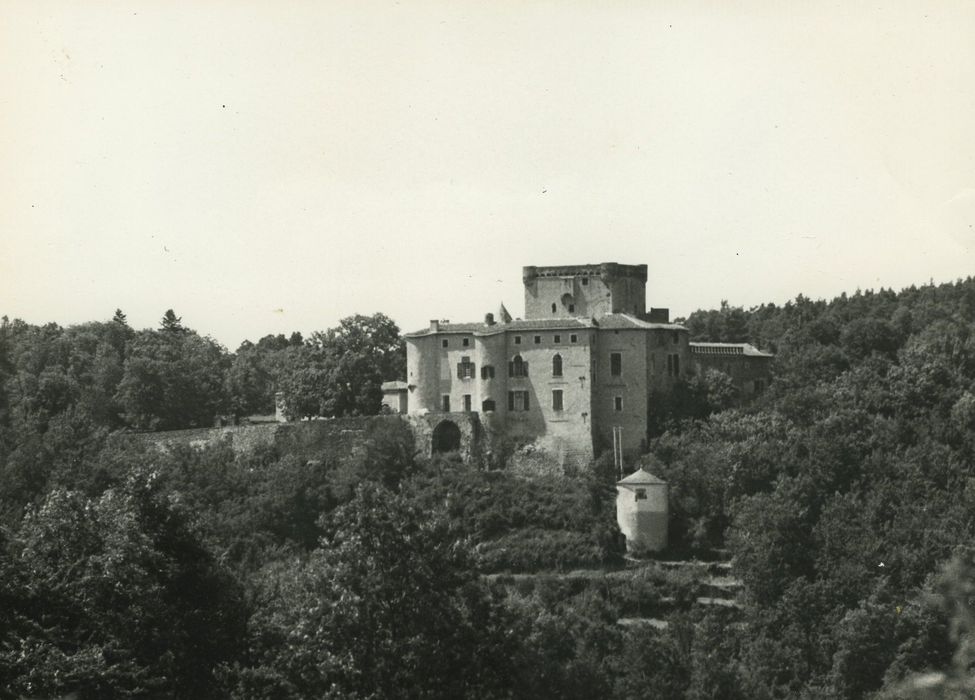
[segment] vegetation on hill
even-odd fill
[[[291,376],[294,415],[378,413],[378,380],[402,359],[398,331],[385,316],[356,317],[311,338],[272,336],[229,353],[167,312],[158,331],[134,331],[119,312],[112,321],[64,328],[4,320],[0,337],[0,697],[108,696],[305,697],[417,697],[906,698],[971,696],[975,619],[971,596],[975,572],[975,279],[961,282],[757,307],[695,312],[685,322],[696,339],[750,342],[777,353],[774,381],[762,396],[741,407],[720,374],[692,378],[659,409],[647,458],[651,471],[670,482],[674,551],[728,550],[742,587],[742,611],[692,605],[704,585],[681,574],[559,578],[573,568],[619,569],[620,543],[614,527],[612,477],[599,462],[588,476],[534,479],[416,456],[410,432],[387,424],[354,450],[327,446],[311,453],[265,446],[238,457],[226,446],[162,451],[106,438],[115,431],[208,425],[216,412],[270,411],[275,387]],[[633,615],[666,615],[667,626],[616,624]]]

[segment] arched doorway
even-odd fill
[[[438,424],[433,432],[432,441],[432,451],[435,453],[440,453],[456,451],[460,449],[461,437],[461,432],[458,426],[452,421],[446,420]]]

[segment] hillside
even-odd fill
[[[685,322],[696,340],[752,342],[777,353],[774,380],[764,394],[742,406],[726,399],[727,385],[711,377],[694,377],[661,412],[645,464],[671,484],[672,546],[658,562],[624,563],[613,513],[613,472],[604,458],[583,474],[530,479],[445,458],[420,459],[408,429],[385,421],[345,439],[264,439],[278,429],[261,427],[242,443],[157,449],[158,438],[118,439],[130,428],[199,428],[233,404],[264,406],[276,372],[322,388],[339,376],[361,379],[341,402],[324,403],[309,389],[302,398],[339,416],[372,405],[378,364],[394,361],[399,345],[385,334],[382,352],[359,352],[355,364],[336,360],[343,337],[369,338],[368,323],[356,322],[316,340],[267,338],[231,353],[190,330],[133,331],[120,319],[64,329],[4,320],[0,333],[0,696],[200,695],[216,697],[510,697],[825,698],[965,696],[971,683],[975,513],[975,279],[953,283],[743,309],[730,306],[693,313]],[[731,561],[731,568],[664,564],[717,551]],[[914,688],[924,673],[929,692]]]

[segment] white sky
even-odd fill
[[[477,320],[503,300],[514,316],[523,313],[521,266],[610,261],[649,264],[648,303],[684,316],[697,308],[787,301],[799,294],[826,299],[843,291],[949,281],[975,272],[975,3],[925,0],[884,3],[674,2],[327,2],[211,0],[134,2],[0,1],[0,313],[34,322],[106,320],[121,306],[134,327],[155,327],[167,307],[230,348],[270,333],[324,329],[348,314],[384,311],[409,331],[434,318]]]

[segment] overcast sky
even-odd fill
[[[523,312],[521,266],[612,261],[649,264],[648,305],[670,307],[674,316],[728,302],[746,306],[796,297],[830,298],[844,291],[947,281],[975,274],[975,5],[969,2],[809,3],[751,2],[312,2],[216,0],[134,2],[0,1],[0,313],[34,322],[106,320],[121,306],[134,327],[153,327],[170,306],[193,328],[235,349],[243,338],[328,328],[346,315],[383,311],[409,331],[434,318],[476,321],[503,301],[516,317]]]

